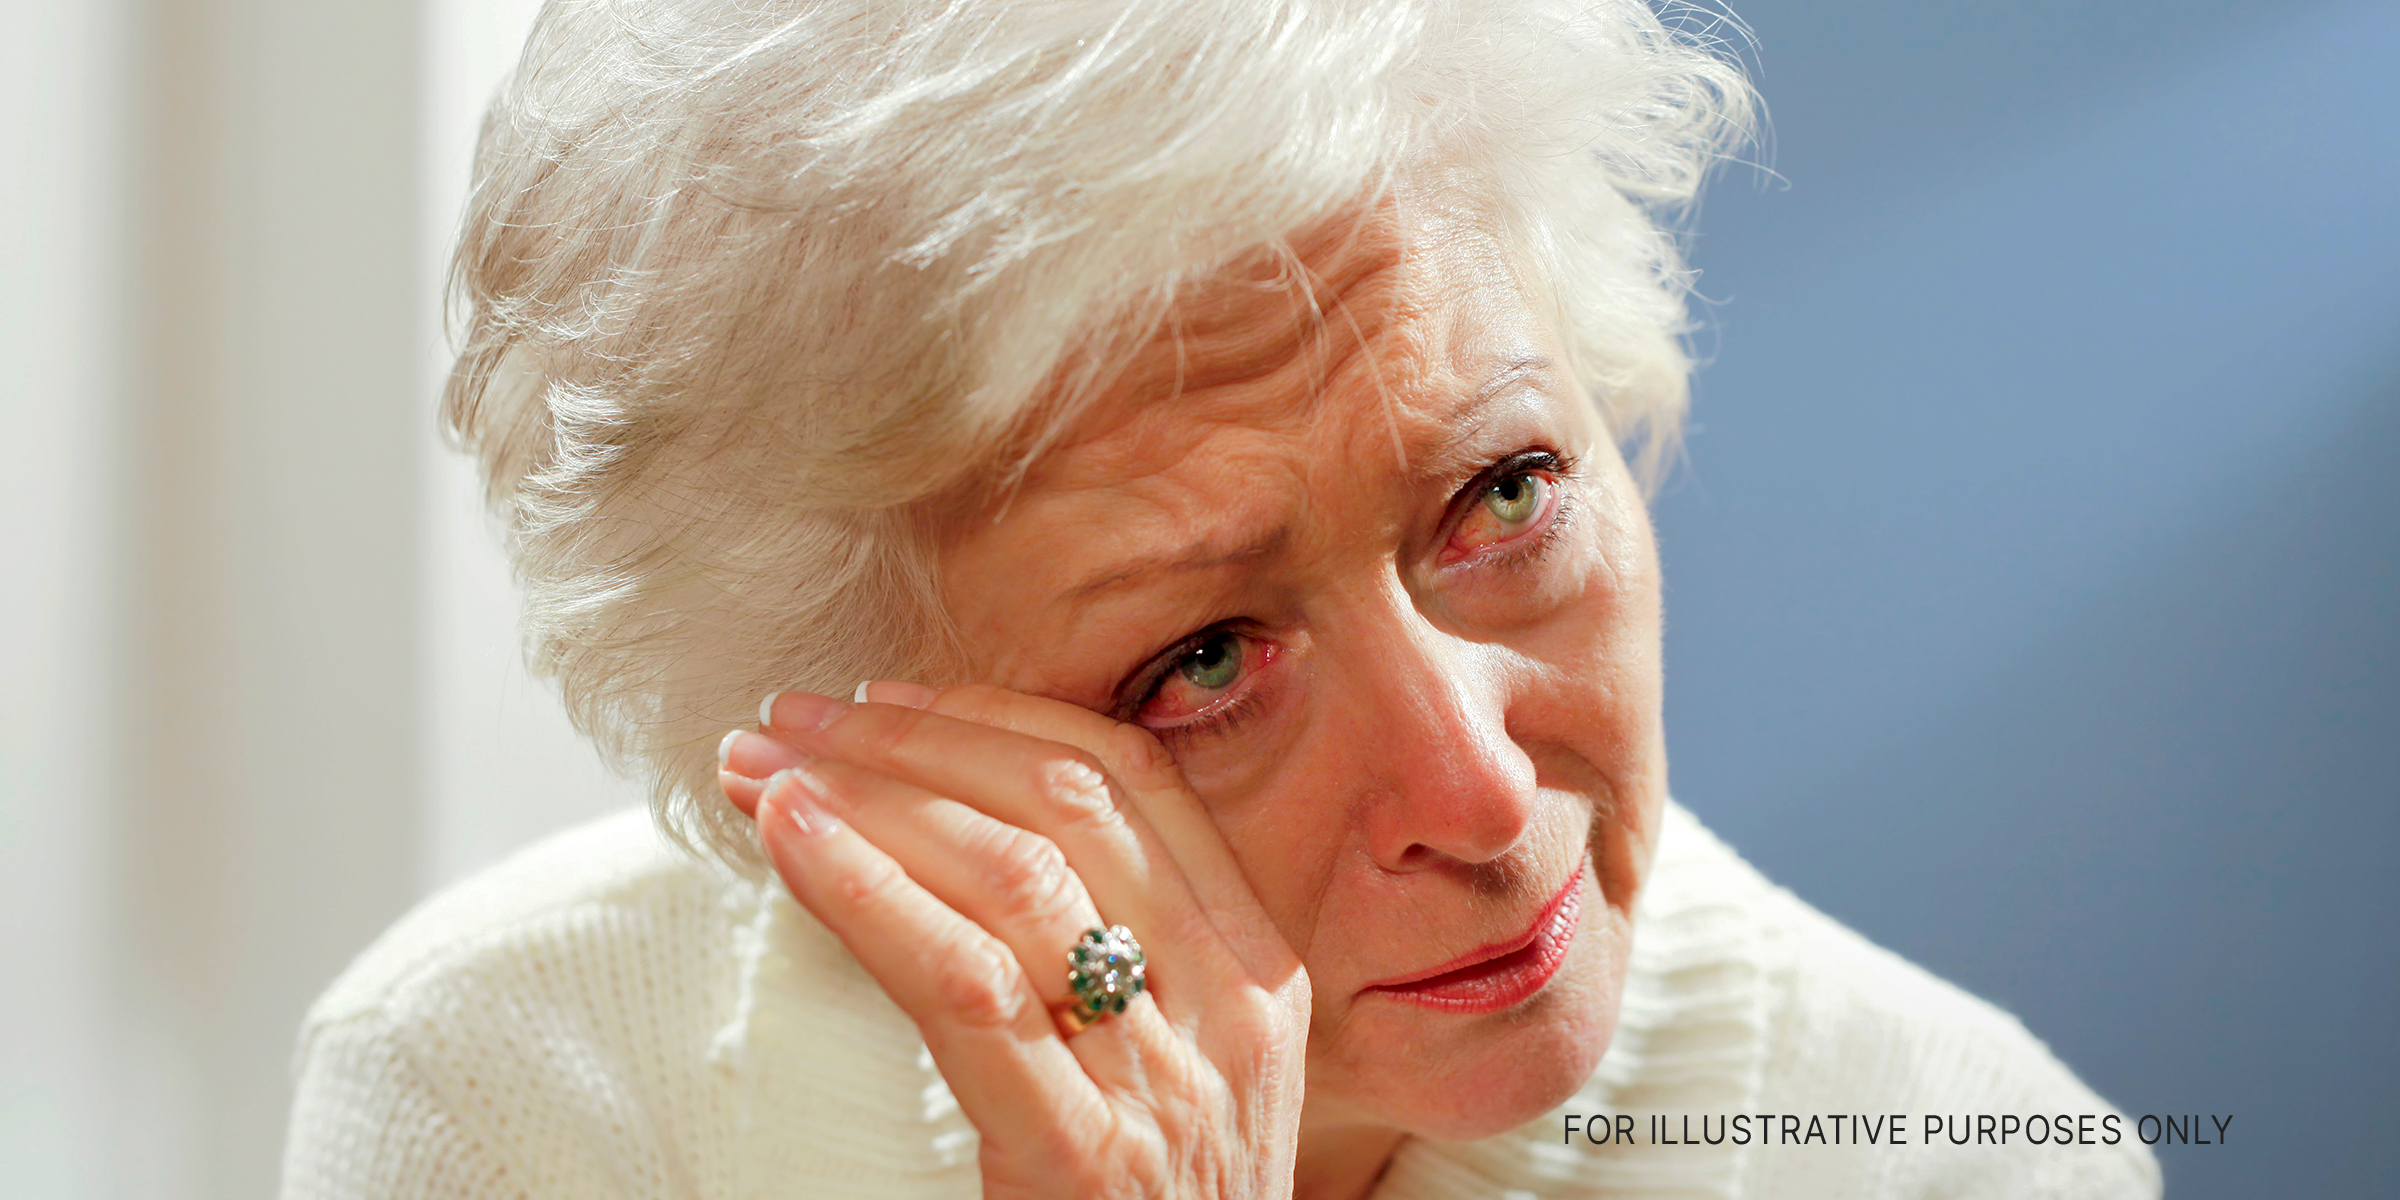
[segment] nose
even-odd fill
[[[1535,816],[1537,785],[1533,763],[1507,730],[1509,673],[1504,651],[1447,635],[1410,612],[1341,655],[1351,723],[1344,731],[1363,788],[1354,811],[1373,859],[1386,870],[1409,873],[1449,862],[1481,864],[1498,858],[1525,838]]]

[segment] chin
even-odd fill
[[[1464,1019],[1423,1009],[1379,1026],[1377,1043],[1407,1048],[1388,1054],[1353,1054],[1345,1076],[1381,1122],[1417,1136],[1448,1141],[1472,1140],[1501,1133],[1541,1117],[1573,1096],[1591,1078],[1612,1038],[1618,1014],[1631,926],[1615,910],[1596,905],[1598,919],[1587,919],[1559,972],[1541,992],[1513,1010]]]

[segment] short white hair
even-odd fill
[[[1752,95],[1705,13],[1677,7],[1666,22],[1639,0],[550,0],[485,122],[454,274],[464,338],[443,406],[448,429],[479,458],[522,588],[532,665],[559,685],[571,716],[620,769],[648,774],[662,826],[689,845],[755,864],[755,837],[715,789],[715,744],[775,689],[847,693],[857,679],[939,673],[946,659],[925,503],[1001,461],[1045,399],[1103,386],[1114,354],[1152,332],[1177,293],[1427,168],[1468,189],[1548,299],[1578,381],[1647,480],[1673,441],[1686,400],[1687,271],[1676,236],[1708,168],[1747,138]]]

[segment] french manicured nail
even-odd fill
[[[783,770],[805,764],[807,756],[778,740],[760,733],[738,729],[730,732],[720,744],[720,769],[748,778],[764,780]]]
[[[818,731],[831,723],[849,706],[843,702],[808,692],[793,691],[772,695],[761,705],[760,726],[802,732]]]
[[[915,682],[886,680],[861,681],[854,694],[854,700],[861,703],[872,702],[923,709],[930,706],[941,694],[935,689]]]
[[[777,772],[768,782],[762,802],[771,801],[781,804],[800,833],[809,836],[818,836],[832,831],[839,822],[825,807],[825,792],[822,782],[802,767],[791,767]]]

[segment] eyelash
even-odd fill
[[[1464,516],[1466,506],[1479,501],[1484,492],[1501,481],[1517,475],[1537,473],[1549,475],[1556,485],[1573,478],[1578,459],[1546,448],[1519,452],[1493,465],[1462,489],[1443,528],[1451,532]],[[1477,566],[1517,569],[1537,564],[1563,537],[1576,510],[1572,494],[1561,487],[1555,494],[1553,510],[1540,536],[1533,543],[1462,561]]]
[[[1540,472],[1559,482],[1572,478],[1577,462],[1573,457],[1551,450],[1539,449],[1516,453],[1491,466],[1461,489],[1442,525],[1447,538],[1470,503],[1478,502],[1486,489],[1514,475]],[[1241,631],[1241,622],[1215,624],[1193,633],[1155,657],[1126,687],[1113,715],[1119,721],[1130,721],[1158,692],[1183,655],[1214,635]],[[1576,510],[1572,496],[1563,490],[1556,495],[1552,512],[1541,535],[1532,543],[1474,560],[1474,565],[1517,570],[1536,564],[1562,539]],[[1154,735],[1170,745],[1229,730],[1256,711],[1263,700],[1254,687],[1218,708],[1174,726],[1153,730]]]
[[[1254,713],[1263,702],[1255,687],[1245,689],[1241,695],[1215,709],[1177,725],[1153,731],[1163,741],[1180,742],[1197,737],[1226,732]],[[1148,703],[1146,694],[1141,703]],[[1155,684],[1150,692],[1157,691]]]
[[[1166,650],[1152,657],[1141,671],[1123,687],[1111,715],[1116,721],[1129,722],[1154,698],[1185,655],[1220,633],[1244,633],[1244,624],[1237,621],[1214,624],[1190,634]],[[1192,734],[1226,727],[1253,708],[1258,698],[1254,691],[1245,690],[1243,694],[1227,704],[1177,725],[1153,730],[1154,735],[1166,741],[1178,740]]]
[[[1564,536],[1575,513],[1575,507],[1570,497],[1563,494],[1557,497],[1554,510],[1544,530],[1533,543],[1502,552],[1493,559],[1479,560],[1478,564],[1510,571],[1519,571],[1538,564]]]

